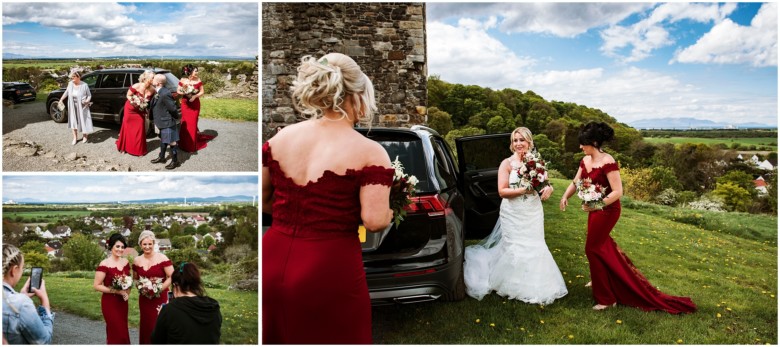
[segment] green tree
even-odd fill
[[[456,149],[455,143],[455,139],[466,136],[481,135],[485,135],[485,130],[477,128],[471,127],[465,127],[461,129],[454,129],[448,133],[445,139],[449,145],[453,150]]]
[[[197,234],[204,235],[210,233],[212,230],[210,226],[208,224],[204,223],[202,224],[200,224],[197,228]]]
[[[186,235],[191,235],[195,234],[197,230],[194,226],[190,225],[187,225],[184,229],[183,233]]]
[[[678,190],[678,191],[682,189],[682,186],[672,170],[670,168],[661,166],[652,167],[651,172],[650,181],[658,185],[655,188],[659,190],[656,194],[663,190],[670,189]]]
[[[753,176],[743,171],[736,170],[734,171],[729,171],[724,175],[716,179],[716,183],[726,183],[730,182],[742,188],[751,193],[751,197],[755,198],[757,196],[757,192],[753,178]]]
[[[206,249],[212,245],[213,245],[217,242],[211,237],[204,237],[199,243],[198,247],[204,249]]]
[[[442,136],[446,136],[447,133],[452,130],[453,126],[452,117],[450,114],[435,107],[428,108],[428,126],[435,130]]]
[[[169,228],[169,237],[172,238],[182,235],[181,227],[179,223],[177,222],[173,222]]]
[[[45,272],[48,272],[50,268],[50,260],[47,255],[41,253],[35,252],[31,252],[29,253],[23,252],[24,255],[25,267],[39,267],[43,268]]]
[[[23,254],[28,255],[26,254],[33,253],[46,254],[45,245],[43,242],[36,240],[30,240],[22,245],[20,248]]]
[[[69,263],[72,270],[94,270],[100,262],[105,258],[105,251],[95,243],[88,237],[82,234],[74,234],[63,247],[63,252]]]
[[[712,194],[722,199],[725,205],[729,210],[736,211],[746,211],[751,206],[752,200],[750,193],[745,189],[732,182],[726,182],[722,183],[718,182],[715,189]]]
[[[547,124],[542,132],[544,134],[552,141],[558,143],[562,143],[562,141],[566,131],[566,123],[560,120],[556,119],[549,122]]]
[[[195,241],[193,237],[189,235],[184,235],[182,236],[178,236],[171,239],[171,243],[173,248],[177,249],[194,248],[195,246]]]

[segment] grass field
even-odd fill
[[[620,220],[611,235],[639,269],[653,284],[667,294],[689,296],[699,306],[696,313],[684,315],[671,315],[664,312],[646,312],[630,307],[620,306],[596,313],[591,308],[594,304],[590,289],[583,286],[589,279],[588,264],[584,254],[587,214],[578,209],[576,196],[570,200],[570,208],[563,212],[556,206],[564,188],[557,188],[552,198],[544,203],[546,242],[561,271],[570,293],[551,305],[543,307],[505,299],[495,294],[488,295],[481,302],[469,297],[459,303],[435,302],[402,306],[377,307],[373,309],[374,342],[384,344],[777,344],[777,218],[773,216],[729,214],[717,219],[706,213],[701,217],[713,220],[721,226],[705,224],[705,228],[672,220],[664,211],[645,208],[624,208]],[[748,226],[760,229],[757,234],[735,235],[730,231]],[[556,187],[565,187],[568,181],[554,180]]]
[[[41,219],[45,219],[47,224],[48,223],[58,222],[57,221],[64,217],[79,217],[88,216],[94,211],[41,211],[19,212],[7,212],[3,211],[3,218],[10,218],[13,220],[15,220],[17,216],[28,220],[32,218]]]
[[[777,139],[772,137],[754,138],[708,138],[686,137],[673,137],[667,138],[651,137],[642,138],[649,143],[655,144],[666,143],[682,144],[683,143],[699,143],[711,145],[721,143],[730,146],[734,143],[737,143],[743,146],[748,146],[752,145],[759,146],[767,146],[777,150]]]
[[[63,272],[47,274],[45,276],[46,285],[53,311],[64,311],[95,320],[103,320],[100,305],[101,294],[92,288],[94,272]],[[258,344],[258,292],[233,291],[212,288],[207,290],[207,295],[219,301],[223,320],[221,334],[221,344]],[[137,327],[139,322],[138,293],[134,289],[131,293],[129,301],[129,326]],[[24,278],[18,283],[19,290],[27,278]]]
[[[243,121],[249,121],[258,122],[258,101],[255,99],[225,99],[203,98],[201,106],[201,117],[224,120]]]

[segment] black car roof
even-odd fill
[[[4,86],[9,85],[29,85],[29,83],[27,82],[3,82],[3,84]]]

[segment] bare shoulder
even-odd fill
[[[108,266],[108,259],[105,259],[103,260],[99,263],[99,266]]]
[[[359,134],[360,138],[357,142],[360,146],[358,150],[364,151],[366,160],[366,166],[370,165],[374,165],[386,167],[390,167],[391,160],[386,150],[378,143]]]
[[[606,153],[605,152],[604,163],[604,164],[608,164],[617,162],[615,160],[610,154]]]
[[[158,258],[159,262],[169,261],[169,258],[165,255],[161,253],[158,253]]]

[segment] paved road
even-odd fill
[[[105,344],[106,340],[105,327],[105,322],[92,320],[64,312],[59,312],[55,310],[54,333],[52,344],[82,345],[87,344]],[[134,328],[130,328],[130,338],[131,344],[138,344],[139,339],[138,334],[138,329]]]
[[[162,164],[151,164],[150,160],[158,156],[160,143],[158,138],[147,138],[147,146],[150,152],[141,157],[118,153],[115,143],[120,127],[117,123],[94,122],[95,133],[89,135],[89,143],[71,145],[72,133],[65,123],[56,123],[50,119],[45,110],[45,102],[29,102],[10,106],[3,105],[2,110],[3,154],[3,171],[167,171]],[[199,127],[201,131],[217,136],[206,148],[196,153],[179,152],[179,159],[182,165],[174,171],[181,172],[191,171],[196,172],[210,171],[215,172],[257,172],[259,155],[258,146],[258,122],[236,122],[215,120],[200,118]]]

